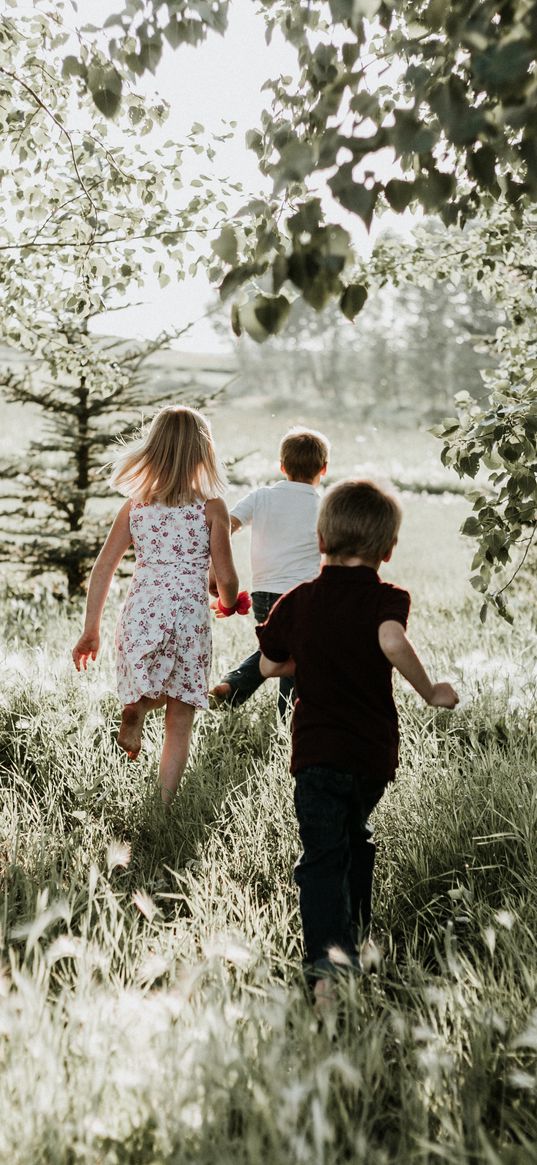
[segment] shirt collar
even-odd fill
[[[310,483],[291,481],[287,479],[282,479],[275,483],[273,487],[278,489],[287,488],[311,491],[315,494],[317,493],[316,488]]]
[[[372,567],[365,565],[347,566],[328,564],[323,564],[321,571],[322,575],[326,577],[351,580],[359,577],[361,581],[366,581],[374,583],[380,583],[380,579],[377,571]]]

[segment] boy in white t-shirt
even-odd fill
[[[327,468],[330,442],[316,430],[294,427],[283,437],[280,447],[280,463],[285,479],[271,486],[263,486],[249,493],[230,511],[232,534],[247,524],[252,526],[251,560],[253,613],[258,624],[265,622],[272,607],[281,595],[301,583],[316,577],[321,566],[316,527],[320,498],[316,489]],[[210,693],[217,702],[238,705],[246,701],[263,681],[259,668],[260,651],[256,651],[230,672]],[[278,705],[280,715],[284,715],[292,699],[294,687],[292,678],[281,678]]]

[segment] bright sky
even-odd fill
[[[243,144],[246,131],[258,125],[262,109],[269,106],[270,93],[261,93],[261,87],[267,79],[296,71],[295,51],[276,32],[269,47],[266,43],[263,15],[258,14],[256,0],[232,0],[228,30],[223,38],[211,32],[205,43],[196,48],[186,45],[172,51],[167,45],[155,77],[148,73],[142,82],[149,92],[157,90],[170,104],[171,112],[166,127],[166,137],[184,138],[195,121],[201,122],[209,133],[222,133],[222,119],[237,121],[234,139],[221,147],[216,172],[241,182],[247,191],[254,193],[260,190],[261,178],[256,169],[256,156]],[[153,336],[165,328],[175,328],[201,316],[216,294],[202,271],[162,291],[149,280],[146,290],[147,301],[141,306],[117,312],[98,321],[96,330],[131,336]],[[199,351],[216,351],[227,342],[215,335],[208,322],[202,321],[181,340],[181,347]],[[78,23],[89,21],[97,25],[118,7],[117,0],[78,0]],[[341,217],[361,250],[368,250],[371,244],[364,229],[355,217],[342,212]],[[390,216],[402,229],[409,228],[404,216]],[[199,166],[207,169],[200,154]],[[389,225],[387,215],[382,226]]]

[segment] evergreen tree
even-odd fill
[[[0,30],[0,155],[4,216],[0,232],[0,345],[24,353],[23,372],[11,371],[8,357],[0,379],[7,400],[28,406],[28,426],[32,434],[26,454],[3,460],[0,558],[36,574],[52,571],[64,576],[70,596],[79,590],[104,533],[98,503],[107,490],[101,470],[113,443],[153,402],[143,369],[146,358],[168,338],[142,345],[112,347],[91,334],[91,320],[101,312],[127,306],[147,281],[149,271],[162,287],[184,277],[189,236],[206,232],[205,210],[214,200],[214,192],[184,189],[181,176],[183,152],[200,149],[195,128],[183,144],[171,140],[146,148],[143,138],[164,124],[168,112],[164,104],[123,91],[123,104],[114,121],[97,116],[92,98],[82,88],[75,58],[64,57],[67,38],[60,3],[55,14],[36,11],[7,16]],[[96,49],[92,66],[95,85],[105,76],[96,104],[104,115],[110,113],[106,87],[117,83]]]
[[[110,495],[105,468],[118,444],[118,439],[128,437],[138,428],[143,417],[164,400],[152,386],[148,361],[170,341],[166,334],[155,341],[139,345],[100,339],[63,322],[62,329],[55,331],[39,365],[29,363],[21,374],[5,370],[1,379],[3,394],[7,402],[27,406],[29,427],[34,433],[23,453],[0,461],[0,559],[32,576],[51,574],[56,584],[71,597],[81,591],[110,523],[101,501]],[[191,405],[201,404],[179,379],[172,400],[177,404],[184,398]]]

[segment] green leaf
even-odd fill
[[[477,148],[469,152],[467,158],[468,170],[470,174],[479,184],[490,190],[496,181],[496,154],[493,148],[486,144],[482,144]]]
[[[103,24],[103,28],[115,27],[116,26],[123,27],[124,22],[128,22],[128,18],[124,12],[119,13],[113,13],[107,17]]]
[[[322,216],[322,209],[320,199],[316,198],[312,198],[307,202],[301,204],[295,214],[287,219],[287,225],[292,235],[305,233],[312,234],[319,226]]]
[[[252,264],[244,264],[230,271],[224,278],[219,287],[220,296],[224,300],[235,291],[249,278],[256,273],[256,267]]]
[[[420,177],[415,184],[416,191],[425,210],[436,210],[449,200],[456,188],[456,180],[453,174],[431,169],[426,177]]]
[[[391,179],[386,186],[384,192],[390,207],[397,212],[400,213],[406,210],[412,199],[416,197],[416,188],[415,183],[404,181],[397,179]]]
[[[381,187],[377,184],[370,188],[354,180],[352,176],[353,163],[349,163],[340,167],[339,171],[329,180],[328,184],[338,202],[347,209],[359,215],[368,229],[371,223],[375,206]]]
[[[275,192],[279,191],[289,183],[296,181],[300,182],[313,170],[315,163],[315,156],[311,145],[305,141],[292,140],[282,147],[279,161],[271,168],[275,179]]]
[[[283,328],[290,309],[290,304],[285,296],[271,297],[259,295],[251,301],[238,307],[238,325],[242,328],[257,342],[264,342],[270,334],[275,334]]]
[[[242,330],[240,322],[240,311],[238,305],[234,303],[231,309],[231,324],[232,330],[237,337],[240,337],[242,334]]]
[[[246,148],[254,151],[259,156],[263,153],[263,138],[261,133],[257,130],[248,130],[245,135],[245,140]]]
[[[282,254],[278,254],[275,258],[272,264],[272,274],[273,292],[277,295],[288,276],[288,261],[286,256]]]
[[[525,37],[520,37],[501,44],[494,44],[481,53],[476,53],[473,60],[473,66],[478,86],[483,88],[490,93],[498,94],[504,97],[512,95],[523,96],[528,77],[528,68],[535,58],[535,46]]]
[[[330,12],[332,19],[335,23],[348,21],[351,20],[354,14],[354,0],[329,0]]]
[[[101,113],[108,118],[113,118],[120,108],[121,100],[121,94],[107,87],[92,90],[92,96],[94,103]]]
[[[231,265],[237,263],[238,253],[238,247],[236,235],[234,229],[229,225],[225,225],[218,238],[212,242],[211,247],[215,254],[225,262]]]
[[[163,32],[166,39],[172,48],[176,48],[186,40],[184,24],[176,17],[172,17],[167,25],[164,27]]]
[[[122,89],[122,79],[117,69],[108,65],[104,66],[94,61],[89,67],[87,77],[87,83],[94,102],[101,113],[108,117],[113,117],[117,112],[120,106]]]
[[[466,536],[471,536],[473,537],[478,535],[481,529],[481,525],[476,516],[471,515],[466,519],[461,528],[461,533]]]
[[[268,334],[276,334],[282,330],[287,319],[290,309],[290,303],[286,296],[280,295],[276,297],[270,297],[258,296],[254,302],[254,307],[255,313],[262,327],[266,330]]]
[[[482,107],[469,106],[467,98],[467,91],[461,79],[452,74],[448,81],[437,85],[431,92],[429,100],[431,107],[451,141],[456,145],[465,145],[475,141],[482,132],[486,131],[487,125]]]
[[[429,153],[436,142],[436,135],[432,129],[422,124],[412,113],[405,110],[396,110],[394,115],[395,124],[390,133],[394,147],[398,156],[414,153]]]
[[[73,76],[78,76],[85,79],[87,75],[87,66],[74,55],[69,55],[64,58],[62,69],[62,77],[67,78]]]
[[[148,70],[154,73],[162,55],[163,47],[161,33],[156,33],[142,42],[139,58],[143,71]]]
[[[362,309],[367,299],[368,293],[366,287],[361,284],[352,284],[346,287],[340,300],[340,306],[344,315],[352,322],[356,316]]]
[[[342,46],[342,55],[344,63],[347,68],[352,68],[360,53],[360,46],[357,40],[353,42],[345,42]]]
[[[379,105],[377,96],[366,91],[362,91],[351,98],[349,105],[351,111],[359,114],[364,118],[372,118],[374,121],[379,111]]]

